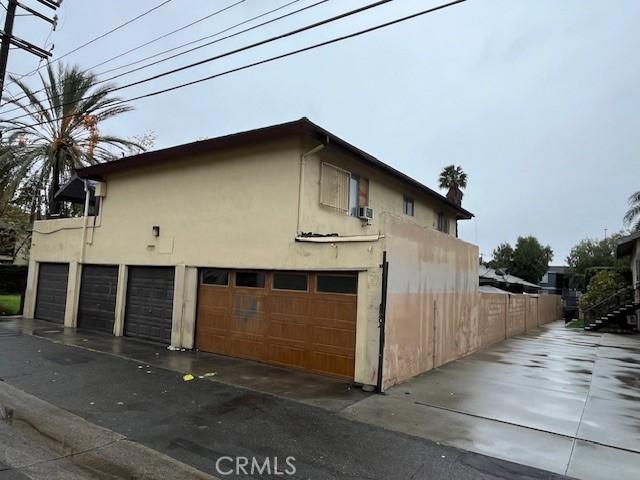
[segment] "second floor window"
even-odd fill
[[[369,206],[369,182],[367,178],[359,176],[360,175],[351,174],[350,180],[349,199],[349,205],[350,207],[349,214],[353,216],[359,216],[359,208]]]
[[[414,216],[414,199],[405,195],[403,198],[403,213],[406,215],[410,216]]]
[[[437,230],[438,230],[444,233],[449,233],[449,222],[448,218],[443,214],[445,213],[440,212],[439,214],[438,212],[437,223]]]
[[[320,198],[320,203],[333,208],[337,211],[344,213],[349,213],[350,183],[350,176],[349,172],[324,162],[321,165]]]
[[[360,177],[356,175],[351,175],[350,180],[349,207],[350,205],[350,215],[354,216],[358,216],[358,208],[360,207],[359,196],[359,187]]]
[[[321,165],[320,192],[320,203],[324,205],[353,216],[358,216],[358,208],[369,206],[369,180],[365,177],[353,174],[348,171],[324,162]]]

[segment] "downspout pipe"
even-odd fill
[[[386,321],[387,299],[389,264],[387,260],[387,252],[384,251],[381,265],[382,271],[381,300],[379,311],[379,342],[378,365],[376,388],[376,393],[383,393],[384,391],[383,375],[385,342],[386,338]]]
[[[316,153],[325,148],[328,143],[328,137],[325,142],[300,155],[299,176],[298,208],[297,219],[296,235],[301,235],[301,230],[303,214],[304,192],[305,166],[306,162],[306,158]]]
[[[90,203],[90,192],[87,179],[83,179],[84,185],[85,196],[85,200],[83,216],[83,227],[81,239],[80,253],[79,258],[79,263],[83,264],[84,259],[86,244],[86,239],[88,224],[88,219]]]

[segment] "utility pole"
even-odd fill
[[[19,7],[32,15],[51,23],[54,31],[57,25],[57,15],[51,18],[21,3],[17,0],[8,0],[8,4],[6,8],[6,14],[4,28],[1,34],[2,41],[0,48],[0,101],[4,92],[4,86],[10,45],[13,45],[43,59],[51,57],[52,53],[13,35],[13,27],[16,14],[16,9]],[[55,10],[61,6],[62,0],[57,1],[51,0],[36,0],[41,4]]]
[[[8,0],[8,4],[6,14],[5,21],[0,49],[0,100],[3,93],[10,43],[10,39],[13,33],[13,27],[17,2],[16,0]]]

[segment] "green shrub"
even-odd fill
[[[587,287],[587,292],[581,296],[579,303],[582,311],[599,303],[625,287],[625,282],[621,275],[614,271],[608,270],[602,270],[595,274],[591,279]]]

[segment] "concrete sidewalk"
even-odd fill
[[[515,478],[526,479],[559,478],[549,472],[437,444],[431,441],[343,418],[336,410],[315,407],[306,403],[206,379],[182,381],[182,373],[120,357],[25,334],[0,322],[0,378],[9,384],[89,421],[204,472],[216,475],[215,462],[222,456],[267,458],[295,456],[296,478],[323,479],[365,478],[386,480],[414,478],[471,480]],[[135,349],[136,341],[123,339],[123,347],[130,353]],[[224,478],[260,478],[260,476],[232,476]]]
[[[346,408],[342,413],[345,417],[480,453],[582,479],[638,479],[640,471],[640,335],[631,336],[595,333],[565,329],[563,323],[558,322],[521,336],[516,337],[422,375],[392,389],[385,395],[374,396]]]

